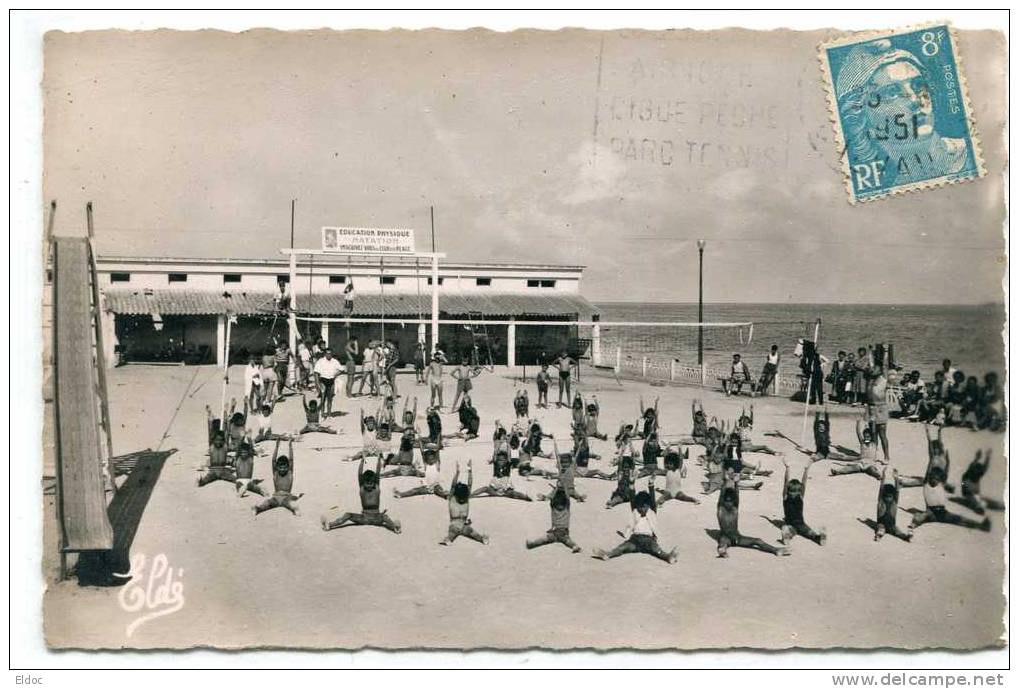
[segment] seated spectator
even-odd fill
[[[751,392],[753,392],[753,384],[750,371],[746,363],[742,361],[740,354],[736,353],[733,356],[729,377],[721,380],[723,390],[727,396],[731,394],[740,395],[744,384],[750,384],[751,388]]]

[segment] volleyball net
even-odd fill
[[[683,384],[718,386],[718,379],[731,376],[733,354],[739,354],[749,367],[752,382],[759,383],[767,361],[769,343],[756,339],[754,321],[725,322],[545,320],[534,317],[493,317],[471,313],[462,317],[438,318],[438,339],[435,345],[451,363],[465,363],[490,369],[507,366],[522,369],[513,375],[525,375],[542,364],[550,364],[565,353],[578,362],[581,372]],[[291,317],[303,339],[310,341],[324,340],[335,351],[340,353],[354,336],[362,347],[386,341],[398,352],[400,366],[410,366],[417,359],[431,356],[433,320],[426,318],[332,317],[295,314]],[[768,390],[774,393],[794,393],[798,387],[798,361],[781,365]]]

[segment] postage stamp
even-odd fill
[[[828,95],[828,101],[850,203],[979,178],[986,175],[953,29],[945,22],[892,31],[856,34],[821,44],[819,55]]]

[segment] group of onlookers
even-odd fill
[[[935,424],[963,426],[975,429],[1004,430],[1006,417],[1003,388],[996,372],[987,372],[981,380],[954,367],[949,359],[943,360],[941,369],[934,373],[932,382],[923,382],[917,369],[905,374],[895,362],[893,346],[880,344],[872,348],[859,347],[856,352],[839,350],[834,361],[823,356],[809,343],[800,342],[796,352],[806,393],[810,396],[811,403],[819,404],[825,401],[825,386],[828,401],[853,406],[864,406],[873,403],[874,380],[879,375],[888,382],[889,400],[899,408],[890,414],[899,418]],[[779,357],[777,344],[772,346],[759,379],[755,381],[748,366],[739,354],[734,354],[730,372],[721,379],[723,390],[728,394],[740,394],[744,386],[748,387],[752,395],[767,394],[778,369]]]
[[[950,360],[945,359],[940,370],[935,371],[932,383],[926,383],[921,379],[919,371],[914,370],[904,376],[900,383],[899,405],[901,418],[935,424],[964,426],[974,429],[1004,430],[1006,417],[1003,389],[996,372],[985,373],[982,382],[975,376],[967,376],[963,371],[953,368]]]

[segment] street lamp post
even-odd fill
[[[698,309],[698,364],[701,369],[701,380],[703,386],[706,382],[706,378],[703,355],[703,265],[704,249],[706,244],[705,240],[698,240],[697,245],[699,253],[699,286]]]

